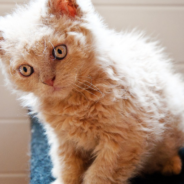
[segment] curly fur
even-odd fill
[[[95,11],[90,0],[41,0],[33,1],[26,6],[20,7],[12,14],[0,18],[0,54],[2,70],[8,82],[20,96],[24,106],[31,108],[45,125],[52,147],[51,154],[54,165],[53,174],[57,179],[53,184],[127,184],[129,179],[135,175],[147,172],[161,172],[165,174],[178,174],[181,170],[181,161],[178,155],[178,150],[183,146],[184,140],[184,86],[180,76],[173,72],[171,61],[163,54],[163,49],[158,47],[156,43],[152,43],[142,35],[134,32],[128,33],[117,33],[107,28],[102,19]],[[64,43],[68,49],[68,56],[61,61],[53,58],[52,53],[53,48]],[[23,64],[28,64],[34,68],[34,73],[29,77],[24,77],[20,74],[18,68]],[[45,85],[43,81],[55,77],[54,86]]]

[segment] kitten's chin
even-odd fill
[[[49,99],[53,99],[53,100],[57,98],[58,99],[62,100],[66,98],[67,98],[67,97],[70,93],[72,91],[72,87],[71,86],[69,87],[70,86],[65,87],[67,86],[63,87],[65,86],[61,87],[57,86],[51,87],[47,86],[49,87],[42,88],[41,90],[35,91],[35,95],[39,98],[45,100],[49,98]]]
[[[53,93],[60,91],[65,89],[65,87],[53,87],[52,90]]]
[[[71,88],[67,87],[55,87],[57,86],[53,87],[50,89],[47,98],[48,96],[51,97],[49,96],[56,97],[62,99],[66,98],[70,92],[71,90]]]

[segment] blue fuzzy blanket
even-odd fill
[[[51,174],[52,165],[50,157],[48,153],[49,153],[49,147],[46,135],[42,125],[40,124],[36,118],[33,118],[32,121],[32,132],[31,151],[31,177],[30,184],[50,184],[54,179]]]
[[[30,184],[50,184],[54,179],[51,174],[52,164],[50,158],[48,154],[49,150],[49,146],[47,140],[47,138],[44,132],[42,125],[38,122],[36,118],[32,119],[32,132],[31,153],[31,177]],[[138,177],[131,180],[131,184],[184,184],[184,169],[182,169],[182,173],[178,176],[174,176],[166,177],[159,174],[149,175],[151,176],[146,176],[143,178]],[[184,163],[184,150],[183,148],[180,152],[183,161]]]

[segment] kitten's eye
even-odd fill
[[[61,60],[65,58],[67,54],[67,47],[65,45],[61,45],[56,47],[53,49],[53,55],[56,59]]]
[[[28,65],[22,65],[21,67],[20,65],[19,71],[23,76],[28,77],[32,75],[34,71],[33,69],[34,68]]]

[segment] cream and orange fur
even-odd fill
[[[44,124],[52,147],[50,152],[54,165],[53,174],[57,179],[53,184],[127,184],[130,178],[140,173],[160,171],[164,174],[180,174],[182,164],[177,152],[184,145],[184,84],[178,75],[173,72],[171,61],[163,53],[156,43],[149,43],[147,38],[133,32],[129,33],[118,33],[108,29],[101,18],[95,11],[90,0],[34,0],[29,5],[19,8],[12,14],[0,18],[0,53],[1,67],[7,82],[20,96],[24,106],[31,107],[32,110]],[[53,57],[53,50],[57,45],[67,45],[68,55],[62,60],[58,60]],[[20,66],[25,64],[34,67],[34,72],[30,77],[25,77],[20,74]],[[53,85],[48,85],[47,81],[52,79]]]

